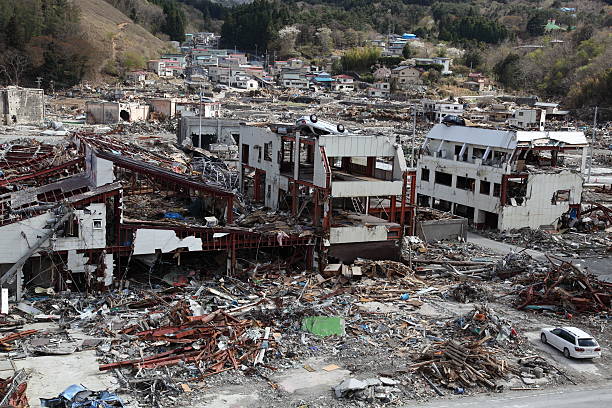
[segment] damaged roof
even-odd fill
[[[485,128],[462,126],[449,126],[442,124],[436,124],[427,135],[427,139],[441,140],[458,143],[464,143],[508,149],[533,145],[562,147],[567,146],[583,147],[588,146],[588,142],[583,132],[577,131],[522,131],[489,129]]]

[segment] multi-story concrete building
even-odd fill
[[[357,256],[377,256],[394,251],[396,240],[403,235],[404,226],[410,224],[414,213],[411,204],[414,200],[413,175],[407,168],[401,145],[385,136],[375,135],[352,134],[341,125],[335,125],[318,120],[313,116],[299,119],[295,125],[243,125],[240,130],[240,185],[244,195],[275,210],[290,211],[293,217],[308,219],[309,228],[321,229],[327,243],[324,252],[339,259],[350,260]]]
[[[420,205],[432,207],[466,217],[476,226],[503,230],[526,227],[538,228],[543,225],[555,224],[564,213],[580,207],[583,181],[580,171],[560,167],[563,153],[567,151],[582,151],[582,168],[586,159],[587,140],[582,132],[554,132],[499,130],[437,124],[426,136],[417,170],[417,200]]]

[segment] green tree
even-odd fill
[[[497,80],[506,87],[517,89],[521,85],[522,74],[520,66],[520,57],[516,54],[510,54],[495,65],[493,71]]]
[[[409,43],[406,43],[403,48],[402,51],[402,56],[406,59],[412,58],[414,55],[414,53]]]

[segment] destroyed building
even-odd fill
[[[14,86],[10,86],[5,88],[0,89],[0,116],[1,114],[0,124],[8,125],[15,124],[36,124],[42,122],[44,117],[44,92],[42,89],[24,88]]]
[[[240,184],[243,195],[274,210],[288,212],[295,218],[306,216],[309,226],[322,229],[325,237],[324,246],[331,256],[344,261],[349,261],[360,255],[378,258],[382,256],[395,257],[397,240],[401,237],[405,226],[412,225],[414,213],[415,175],[407,167],[401,145],[387,136],[372,134],[359,134],[348,131],[341,124],[335,125],[318,119],[314,115],[297,120],[295,125],[262,124],[258,125],[242,125],[240,132]]]
[[[201,118],[198,116],[180,117],[177,128],[177,140],[180,145],[188,143],[195,147],[207,147],[211,144],[221,143],[222,144],[232,145],[237,144],[240,133],[240,121],[216,118],[212,119],[207,117]]]
[[[582,168],[585,164],[587,141],[583,132],[551,132],[500,130],[438,124],[427,134],[418,163],[417,178],[418,203],[466,217],[476,226],[503,230],[526,227],[538,228],[545,225],[553,225],[567,212],[580,209],[583,181],[580,171],[562,167],[564,152],[582,152]]]
[[[86,120],[88,124],[116,124],[121,121],[130,122],[138,122],[147,120],[149,113],[149,105],[143,104],[136,102],[124,102],[94,101],[88,101],[86,104]]]

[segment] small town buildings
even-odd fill
[[[469,73],[467,81],[463,82],[463,87],[464,87],[473,91],[479,92],[492,91],[492,85],[490,79],[481,73]]]
[[[354,83],[354,79],[352,76],[341,74],[343,75],[339,75],[333,76],[334,83],[332,88],[336,91],[345,92],[351,92],[355,90]]]
[[[449,69],[452,63],[452,58],[442,57],[435,57],[433,58],[413,58],[415,65],[442,65],[441,73],[444,75],[448,75],[452,74],[452,70]]]
[[[411,66],[406,65],[402,65],[397,67],[392,70],[391,77],[393,87],[397,90],[403,91],[412,89],[415,85],[419,85],[423,83],[420,77],[421,73],[419,70]]]
[[[508,125],[517,128],[525,130],[544,130],[545,123],[546,119],[546,111],[542,109],[538,108],[530,108],[528,109],[520,108],[515,110],[512,116],[508,120]]]
[[[437,122],[441,122],[443,118],[449,115],[463,115],[464,111],[464,105],[460,103],[447,101],[438,101],[427,99],[423,99],[421,102],[423,114],[431,120]]]
[[[504,230],[525,227],[538,228],[544,225],[554,225],[563,214],[580,206],[583,180],[581,172],[561,167],[563,152],[582,152],[582,168],[586,160],[587,141],[583,132],[552,132],[487,129],[483,128],[437,124],[427,135],[422,147],[417,169],[417,200],[420,205],[431,207],[465,217],[476,227]]]
[[[126,80],[128,83],[135,84],[141,84],[145,82],[147,78],[147,73],[148,72],[139,70],[137,71],[130,71],[126,73]]]
[[[301,70],[283,70],[280,75],[279,81],[280,85],[287,88],[308,89],[310,85],[310,83],[306,77],[306,73]]]
[[[492,104],[488,113],[488,120],[492,122],[500,122],[505,123],[513,115],[513,111],[510,108],[508,104],[502,104],[498,103],[496,104]]]
[[[4,88],[0,88],[0,124],[8,125],[17,124],[37,124],[42,122],[44,117],[44,91],[41,89],[27,88],[12,86]]]
[[[149,105],[143,104],[136,102],[120,102],[98,101],[87,101],[85,110],[86,112],[86,124],[115,124],[121,121],[132,122],[146,121],[149,116]]]
[[[389,98],[390,94],[391,87],[389,82],[375,82],[372,86],[367,89],[366,92],[368,96],[372,97]]]

